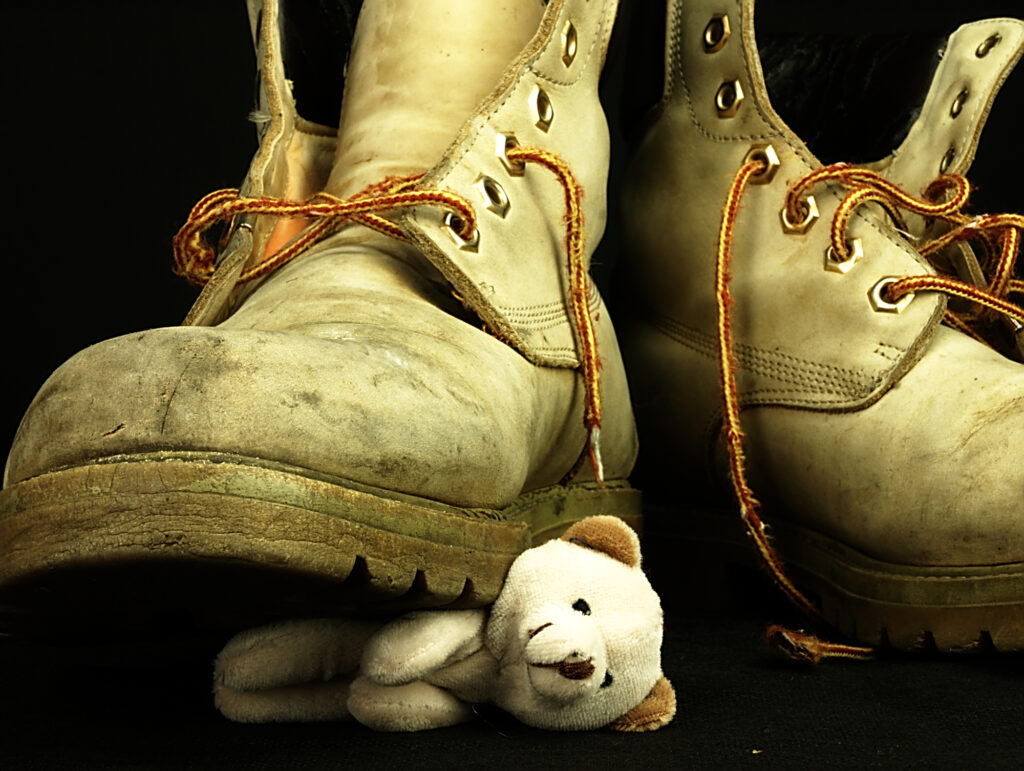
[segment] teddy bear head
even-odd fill
[[[670,721],[675,711],[675,694],[661,670],[663,616],[658,597],[640,568],[640,549],[637,534],[618,518],[600,515],[577,522],[559,539],[525,551],[513,564],[491,612],[486,631],[486,646],[499,661],[499,677],[493,701],[522,721],[536,727],[565,730],[582,730],[608,726],[622,730],[652,730]]]

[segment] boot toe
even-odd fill
[[[274,331],[204,328],[166,328],[116,338],[85,350],[59,369],[42,388],[23,421],[9,459],[8,484],[55,469],[118,455],[179,451],[220,453],[280,463],[368,484],[460,504],[493,506],[508,502],[520,491],[528,471],[524,441],[515,426],[523,411],[516,408],[515,374],[482,367],[483,372],[439,364],[452,358],[453,347],[444,340],[352,324],[342,337],[332,340]]]

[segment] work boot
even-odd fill
[[[366,0],[355,31],[338,131],[300,117],[294,104],[301,87],[281,53],[286,19],[278,2],[249,2],[261,77],[261,145],[241,191],[220,191],[199,203],[174,243],[178,271],[205,287],[183,327],[150,330],[106,341],[74,356],[46,382],[24,417],[9,457],[0,507],[0,601],[5,631],[102,630],[109,634],[234,629],[275,618],[433,606],[477,606],[493,601],[516,554],[588,515],[611,512],[639,526],[639,495],[625,482],[637,451],[625,374],[607,312],[585,271],[604,227],[609,141],[596,89],[616,10],[615,0],[484,5],[471,0]],[[215,258],[210,226],[228,223]],[[316,40],[300,28],[286,39]]]
[[[667,21],[664,95],[633,158],[624,191],[624,238],[635,311],[622,338],[640,427],[644,494],[661,502],[645,520],[649,542],[674,555],[672,564],[708,562],[719,543],[722,556],[757,552],[780,588],[800,607],[866,644],[908,649],[931,644],[944,651],[991,645],[1000,650],[1024,649],[1024,391],[1024,366],[944,323],[948,294],[990,302],[989,294],[941,275],[896,228],[906,211],[957,223],[967,196],[961,179],[948,177],[927,191],[904,194],[871,171],[847,165],[823,166],[775,112],[767,95],[754,39],[753,1],[669,0]],[[1009,241],[1005,227],[985,231],[997,244]],[[1005,303],[994,306],[1020,317],[1020,309]]]

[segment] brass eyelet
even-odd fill
[[[562,53],[562,59],[563,63],[566,68],[570,67],[576,56],[578,45],[578,37],[576,29],[571,20],[567,20],[563,27],[561,35]]]
[[[442,227],[460,250],[477,253],[480,239],[478,230],[475,228],[469,238],[464,238],[459,234],[464,228],[464,224],[461,218],[453,212],[447,211],[442,220]]]
[[[863,248],[861,238],[855,238],[847,242],[847,246],[849,250],[850,256],[844,260],[839,260],[837,255],[831,243],[826,250],[824,267],[828,271],[843,274],[847,274],[858,260],[863,257]]]
[[[779,157],[771,144],[761,143],[752,146],[744,158],[743,164],[753,161],[760,161],[766,164],[765,170],[750,178],[750,184],[768,184],[773,180],[781,164]]]
[[[815,197],[813,195],[809,195],[802,201],[804,209],[804,215],[803,219],[797,222],[792,222],[789,218],[785,205],[780,212],[780,216],[784,232],[791,234],[803,234],[807,232],[814,223],[820,216]]]
[[[485,201],[486,209],[504,219],[510,208],[510,201],[503,187],[491,177],[481,174],[474,183]]]
[[[535,125],[543,132],[548,132],[553,121],[554,117],[554,113],[552,104],[546,92],[539,85],[535,89],[531,99],[537,118]]]
[[[713,53],[722,49],[729,38],[731,34],[731,25],[727,14],[715,14],[705,28],[703,35],[703,45],[705,53]]]
[[[956,146],[950,146],[940,162],[939,168],[939,172],[943,174],[947,172],[950,167],[951,167],[956,155]]]
[[[956,118],[961,112],[966,103],[969,93],[968,89],[964,88],[958,94],[951,105],[950,112],[951,117]]]
[[[876,312],[901,313],[911,303],[914,297],[914,293],[910,292],[904,295],[894,302],[885,298],[884,293],[887,288],[897,282],[900,278],[891,276],[880,279],[869,291],[868,295],[871,306]]]
[[[518,177],[523,175],[525,171],[525,163],[520,161],[516,162],[511,161],[507,155],[508,150],[520,146],[514,134],[508,133],[498,133],[496,136],[496,155],[510,176]]]
[[[715,103],[720,118],[731,118],[736,115],[744,98],[744,93],[741,84],[739,80],[723,82],[716,92]]]
[[[975,52],[977,57],[980,58],[986,57],[992,49],[1001,42],[1002,38],[999,33],[994,33],[984,40],[978,47]]]

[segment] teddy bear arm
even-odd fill
[[[486,620],[486,611],[478,609],[466,610],[446,610],[414,612],[388,623],[369,640],[363,655],[361,671],[365,676],[382,685],[396,686],[423,679],[435,672],[473,654],[483,646],[483,631]]]
[[[466,703],[481,703],[493,700],[495,691],[499,678],[499,663],[486,648],[481,648],[474,653],[434,672],[424,679],[430,683],[453,693]]]
[[[275,623],[241,632],[229,641],[220,652],[215,662],[214,682],[230,689],[249,692],[310,683],[324,682],[356,671],[366,642],[380,626],[379,622],[345,619],[301,619]]]
[[[349,713],[362,724],[379,731],[400,731],[409,732],[451,726],[467,721],[473,717],[472,707],[447,690],[423,681],[417,681],[398,686],[382,685],[362,676],[355,679],[351,685],[347,706]]]
[[[342,677],[324,682],[313,682],[249,691],[232,688],[222,683],[216,683],[214,687],[215,703],[220,712],[230,720],[244,723],[317,722],[349,719],[347,704],[351,679]]]

